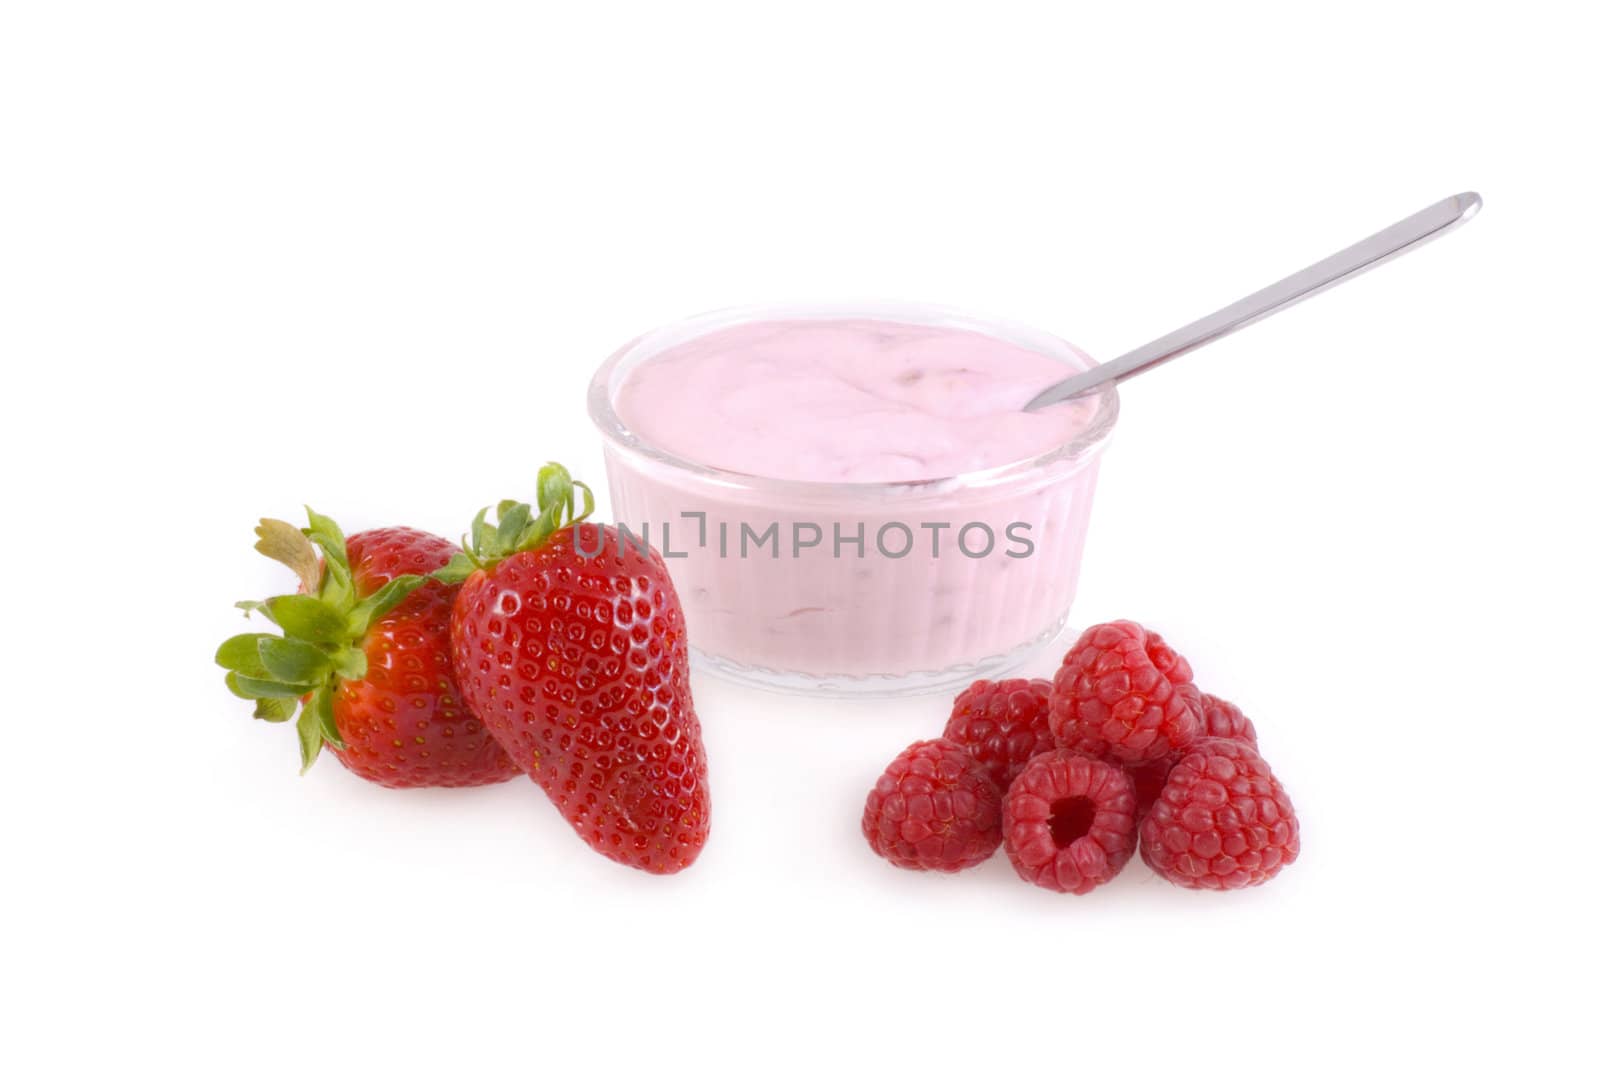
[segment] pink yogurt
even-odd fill
[[[884,693],[935,690],[1018,661],[1061,629],[1074,593],[1101,447],[1116,417],[1116,396],[1109,391],[1030,415],[1021,406],[1042,388],[1093,363],[1080,351],[1046,334],[923,306],[874,306],[741,310],[713,314],[637,339],[603,366],[591,387],[590,411],[607,437],[607,468],[615,519],[663,555],[683,601],[690,643],[708,668],[766,687]]]
[[[619,418],[641,438],[701,464],[756,476],[790,480],[857,483],[923,480],[985,470],[1042,454],[1080,433],[1092,410],[1085,406],[1057,406],[1038,413],[1022,413],[1023,405],[1045,387],[1063,378],[1062,362],[1006,340],[964,329],[863,319],[769,321],[738,324],[681,342],[638,366],[623,383],[614,402]]]

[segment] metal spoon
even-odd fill
[[[1483,204],[1478,193],[1464,192],[1440,201],[1363,240],[1215,312],[1102,365],[1063,380],[1039,393],[1023,409],[1030,412],[1083,395],[1108,382],[1121,382],[1225,336],[1414,249],[1466,222]]]

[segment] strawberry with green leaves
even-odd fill
[[[505,781],[520,773],[509,757],[467,710],[450,668],[449,619],[456,589],[427,575],[449,561],[455,548],[443,538],[404,527],[369,530],[346,538],[334,522],[308,509],[309,527],[302,530],[284,521],[263,519],[257,530],[259,552],[288,566],[300,580],[300,593],[238,604],[248,614],[256,611],[282,631],[236,635],[222,644],[216,656],[231,692],[255,703],[255,717],[272,723],[297,718],[303,773],[328,745],[343,765],[362,778],[390,787],[469,786]]]
[[[689,687],[688,651],[681,605],[659,554],[621,541],[615,528],[582,522],[592,508],[592,494],[554,463],[539,472],[537,506],[510,501],[500,503],[494,524],[480,511],[462,553],[436,576],[461,586],[450,621],[454,669],[467,703],[522,768],[539,784],[586,843],[613,861],[658,874],[676,873],[696,860],[708,836],[710,812],[705,753]],[[586,507],[578,514],[574,494],[581,489]]]

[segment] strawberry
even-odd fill
[[[363,778],[388,787],[467,786],[506,781],[519,773],[509,757],[467,710],[449,667],[449,616],[456,589],[426,575],[450,560],[454,546],[440,537],[403,527],[376,529],[345,537],[333,521],[309,510],[310,527],[303,530],[283,521],[262,519],[257,550],[289,566],[300,579],[300,593],[238,604],[247,614],[256,611],[280,628],[283,634],[245,633],[223,643],[215,656],[233,693],[256,702],[255,717],[271,722],[289,721],[301,706],[297,724],[304,773],[327,744],[346,768]]]
[[[454,669],[467,703],[517,763],[538,783],[585,842],[611,860],[657,874],[673,874],[694,862],[707,838],[710,817],[705,753],[690,691],[682,607],[659,554],[621,541],[614,527],[582,522],[593,507],[592,493],[553,463],[538,474],[538,511],[525,503],[501,502],[494,525],[480,511],[465,551],[436,576],[461,584],[450,622]],[[575,513],[575,490],[583,491],[585,509]]]

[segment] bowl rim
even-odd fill
[[[1099,363],[1076,346],[1052,334],[1027,325],[934,303],[881,300],[849,300],[754,304],[715,309],[662,326],[635,337],[608,357],[591,377],[587,395],[588,413],[610,447],[651,460],[720,487],[765,492],[790,498],[813,497],[821,493],[830,497],[869,498],[935,495],[968,488],[992,488],[1034,477],[1067,475],[1089,461],[1106,443],[1120,413],[1120,399],[1114,384],[1107,384],[1087,396],[1098,401],[1092,420],[1074,437],[1037,455],[985,469],[926,479],[866,482],[810,481],[761,476],[693,461],[636,435],[619,416],[612,399],[635,362],[642,362],[675,345],[727,327],[753,322],[806,319],[871,319],[963,329],[1009,341],[1086,370]]]

